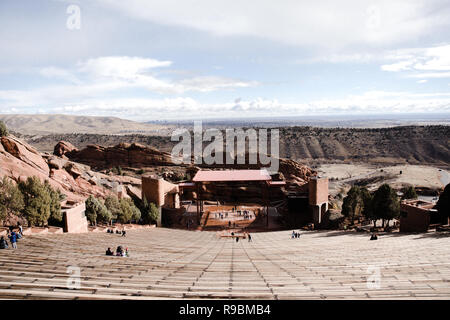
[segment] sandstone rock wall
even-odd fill
[[[70,160],[88,165],[97,169],[108,169],[119,166],[126,167],[132,167],[136,168],[156,166],[169,166],[174,164],[169,153],[161,152],[156,149],[133,143],[133,144],[122,143],[112,147],[104,147],[96,145],[90,145],[81,150],[73,149],[70,151],[64,153]],[[60,141],[59,146],[65,145],[66,143]]]
[[[128,184],[136,186],[140,184],[140,180],[129,177],[123,177],[109,176],[93,171],[87,166],[79,164],[57,156],[48,155],[42,155],[35,149],[26,143],[13,136],[2,137],[0,141],[0,178],[6,176],[17,182],[24,180],[29,177],[36,176],[42,181],[48,180],[53,187],[59,190],[67,196],[67,200],[77,202],[82,201],[90,195],[98,197],[105,197],[112,193],[114,186],[121,184]]]

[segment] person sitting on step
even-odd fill
[[[378,238],[377,234],[375,233],[374,232],[371,236],[370,240],[377,240]]]
[[[106,255],[109,256],[113,256],[114,254],[111,250],[111,249],[109,246],[108,249],[106,251]]]
[[[0,249],[8,249],[8,244],[6,240],[7,239],[4,239],[3,235],[0,240]]]
[[[122,246],[118,246],[116,250],[116,256],[123,256],[123,250]]]
[[[23,228],[20,222],[18,222],[18,227],[20,236],[23,236]]]

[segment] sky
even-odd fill
[[[421,113],[450,113],[450,2],[446,0],[404,0],[388,1],[344,0],[340,1],[258,0],[160,0],[88,0],[0,0],[0,114],[57,114],[113,116],[140,121],[186,119],[269,117]]]

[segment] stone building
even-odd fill
[[[312,212],[312,217],[314,224],[321,224],[323,215],[328,211],[328,197],[329,193],[328,184],[328,178],[322,177],[316,176],[318,177],[312,177],[308,183],[308,193],[309,205]]]
[[[162,178],[149,175],[144,175],[142,178],[142,199],[146,198],[145,199],[149,202],[153,202],[158,207],[159,211],[159,218],[157,222],[157,226],[161,226],[162,220],[162,208],[172,209],[176,209],[180,208],[180,198],[179,189],[178,185],[166,181]]]
[[[66,201],[61,204],[61,210],[63,217],[63,221],[64,227],[63,225],[64,232],[71,233],[81,233],[88,232],[88,223],[87,218],[85,214],[86,209],[85,202],[75,203]]]
[[[435,204],[431,202],[420,200],[403,200],[401,203],[400,228],[400,232],[427,232],[429,226],[432,221],[433,215],[436,215],[437,211],[435,208]]]

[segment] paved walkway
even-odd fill
[[[450,234],[389,235],[380,237],[378,241],[369,241],[367,234],[344,232],[302,232],[300,239],[290,239],[291,231],[252,234],[253,242],[242,240],[237,243],[233,239],[219,238],[215,232],[199,232],[158,228],[147,230],[134,230],[127,232],[127,237],[104,233],[36,235],[21,239],[17,250],[0,250],[0,297],[25,299],[141,299],[208,298],[317,299],[450,299]],[[114,249],[119,245],[129,248],[131,257],[108,257],[103,254],[108,246]],[[70,266],[80,269],[79,287],[75,278],[70,278]]]

